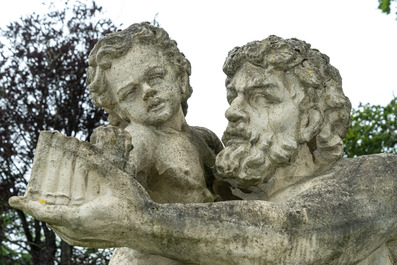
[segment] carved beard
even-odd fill
[[[296,137],[283,133],[260,133],[253,129],[249,129],[243,123],[236,126],[229,125],[223,136],[223,140],[226,145],[225,149],[220,152],[216,158],[216,168],[219,177],[241,188],[249,188],[257,185],[261,182],[267,182],[274,173],[276,168],[288,165],[297,156],[298,142]]]

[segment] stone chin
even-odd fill
[[[225,149],[220,152],[216,159],[216,165],[217,177],[232,184],[233,186],[248,190],[257,190],[260,184],[267,183],[273,176],[277,168],[288,166],[297,156],[298,145],[298,141],[295,137],[284,134],[259,134],[255,132],[252,133],[249,141],[239,138],[229,138],[230,132],[224,134],[223,140],[227,143]]]

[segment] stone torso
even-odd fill
[[[145,188],[154,201],[160,203],[184,203],[207,202],[214,201],[214,197],[208,189],[206,184],[204,166],[198,149],[193,143],[192,135],[188,133],[174,132],[155,132],[155,136],[158,144],[154,153],[154,164],[146,179]]]
[[[208,176],[207,168],[213,164],[215,160],[215,154],[207,145],[199,132],[190,128],[186,132],[172,131],[161,132],[163,131],[153,130],[148,127],[137,124],[131,124],[125,129],[132,135],[132,144],[134,148],[130,154],[130,162],[137,165],[136,178],[146,190],[153,201],[160,203],[194,203],[213,202],[215,197],[207,186],[207,180],[213,176]],[[116,248],[109,265],[128,265],[132,264],[149,265],[183,265],[184,263],[159,256],[145,253],[124,247],[125,248]]]

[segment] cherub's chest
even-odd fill
[[[163,174],[167,170],[174,169],[178,171],[183,171],[190,175],[203,175],[203,167],[199,152],[195,145],[193,144],[187,136],[182,135],[182,136],[165,137],[161,137],[155,150],[155,166],[159,174]]]
[[[153,155],[152,159],[153,163],[149,171],[146,171],[145,178],[141,178],[141,183],[146,189],[153,201],[160,203],[166,203],[177,202],[182,203],[209,202],[215,200],[207,187],[203,162],[200,152],[189,135],[183,134],[168,135],[162,134],[157,134],[158,137],[155,140],[155,145],[152,153]]]

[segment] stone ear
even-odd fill
[[[188,78],[190,78],[186,75],[181,75],[180,80],[180,89],[181,95],[186,95],[187,93],[187,88],[186,83],[187,85],[189,81]]]
[[[321,113],[315,107],[311,107],[303,116],[301,120],[301,124],[300,133],[301,131],[300,140],[302,142],[310,142],[315,135],[319,132],[323,119]]]

